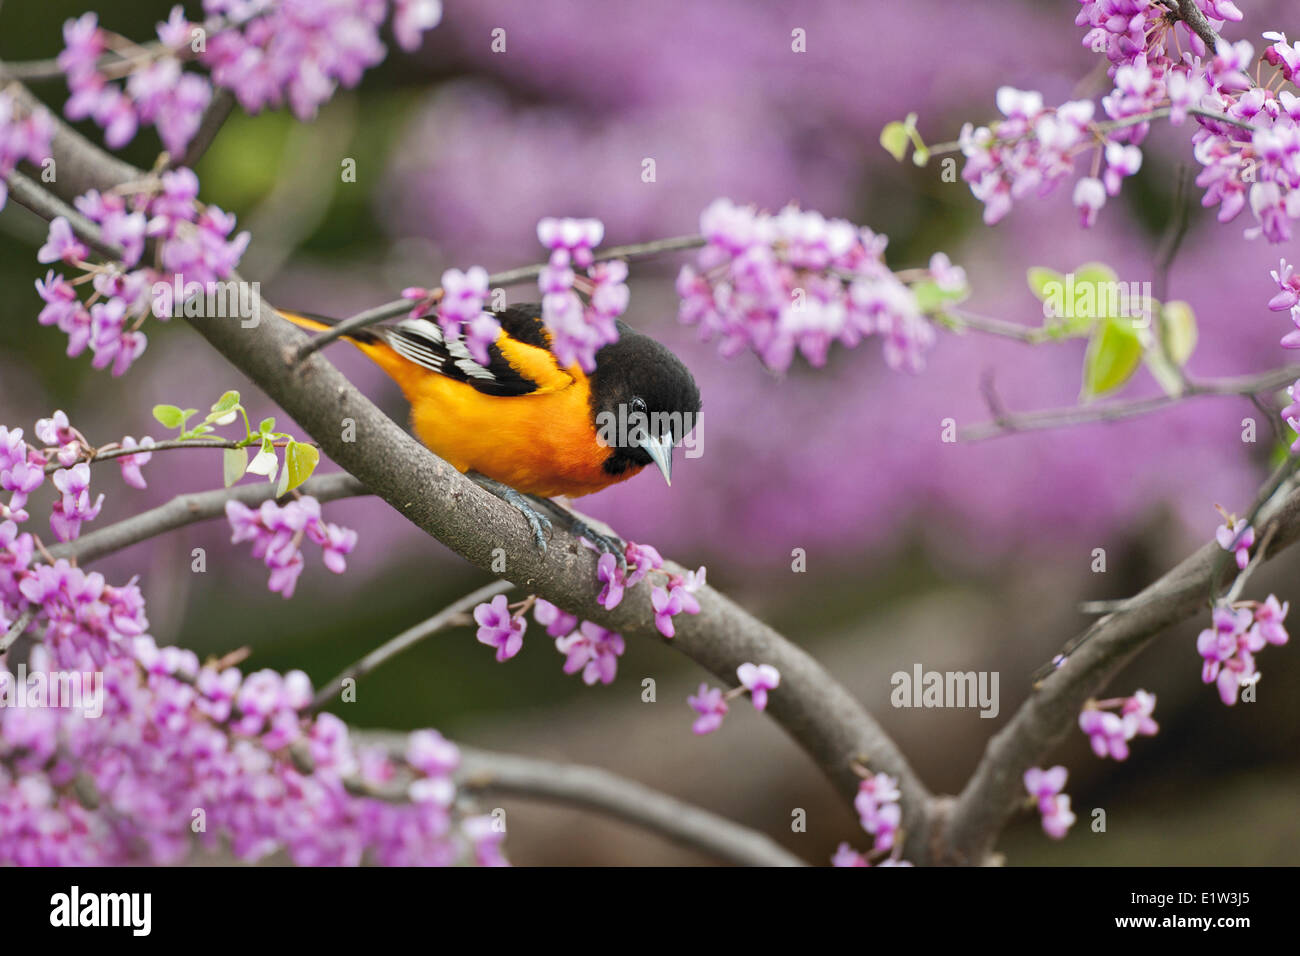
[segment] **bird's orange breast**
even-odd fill
[[[431,450],[461,471],[473,470],[525,493],[547,497],[591,494],[640,472],[637,465],[616,476],[602,468],[611,450],[598,442],[591,417],[589,380],[580,374],[569,387],[550,392],[508,397],[484,395],[468,385],[439,375],[416,375],[402,385],[412,406],[412,425],[417,435]]]

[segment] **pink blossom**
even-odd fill
[[[729,708],[722,689],[710,688],[706,683],[702,683],[696,695],[690,696],[688,702],[692,709],[699,715],[693,724],[692,731],[698,735],[704,735],[712,732],[720,727]]]
[[[780,682],[780,673],[776,668],[768,664],[756,665],[752,663],[744,663],[737,668],[737,674],[742,686],[750,691],[752,701],[756,709],[761,711],[765,709],[767,703],[768,691],[776,688]]]
[[[526,628],[526,619],[511,614],[506,595],[497,595],[492,601],[479,604],[475,609],[473,614],[475,621],[479,624],[477,638],[480,642],[497,648],[496,658],[498,662],[503,662],[515,656],[522,647],[523,635]]]

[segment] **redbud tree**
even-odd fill
[[[132,383],[157,323],[183,323],[230,365],[230,382],[218,394],[178,394],[106,435],[84,432],[62,410],[0,428],[0,862],[32,865],[178,863],[204,848],[254,862],[282,853],[299,865],[506,863],[510,846],[504,816],[484,797],[494,784],[626,818],[733,863],[854,865],[985,864],[1015,813],[1036,812],[1047,837],[1061,839],[1076,822],[1056,744],[1081,733],[1098,759],[1140,761],[1144,738],[1159,733],[1154,694],[1123,684],[1123,664],[1173,624],[1200,615],[1199,678],[1225,706],[1254,699],[1262,667],[1288,643],[1286,595],[1249,593],[1254,570],[1300,536],[1300,496],[1292,478],[1300,440],[1276,454],[1275,469],[1253,500],[1205,506],[1204,547],[1136,595],[1111,603],[1034,678],[1028,700],[994,738],[960,794],[932,795],[867,710],[811,655],[647,542],[576,537],[556,526],[543,553],[518,515],[423,449],[336,370],[330,359],[341,334],[398,317],[428,318],[481,362],[502,328],[492,313],[510,297],[539,303],[558,360],[587,369],[637,311],[637,268],[673,257],[678,318],[726,359],[759,363],[776,376],[833,362],[841,351],[875,348],[890,371],[922,378],[939,339],[994,336],[1048,349],[1086,342],[1077,404],[1012,414],[989,387],[987,421],[957,416],[933,423],[943,442],[976,442],[1003,434],[1130,418],[1201,396],[1250,396],[1289,432],[1300,433],[1300,372],[1290,365],[1207,380],[1186,371],[1198,339],[1197,307],[1094,261],[1065,274],[1037,268],[1027,278],[1044,318],[1031,324],[967,309],[972,288],[1007,276],[971,274],[939,248],[914,263],[894,261],[885,234],[793,203],[764,209],[744,195],[717,196],[675,235],[630,244],[575,208],[509,226],[537,237],[535,260],[498,272],[462,259],[421,285],[395,289],[330,332],[310,338],[287,323],[244,277],[257,238],[209,200],[194,169],[232,113],[285,109],[302,125],[387,58],[414,57],[445,15],[440,0],[207,0],[160,11],[154,36],[121,36],[107,10],[67,20],[55,61],[0,62],[0,203],[24,207],[46,223],[29,269],[38,300],[28,335],[61,336],[69,360],[90,363],[106,403]],[[1300,214],[1300,51],[1274,23],[1253,23],[1229,0],[1060,0],[1060,44],[1079,42],[1095,56],[1105,93],[1052,103],[1039,92],[989,84],[986,111],[930,146],[920,133],[945,131],[915,112],[879,131],[883,150],[943,178],[958,170],[988,229],[1057,189],[1070,195],[1080,231],[1094,226],[1142,167],[1149,138],[1177,143],[1192,171],[1183,185],[1218,216],[1223,241],[1285,245]],[[750,706],[786,729],[856,813],[863,831],[828,859],[800,859],[766,835],[600,770],[459,746],[432,728],[399,735],[358,729],[339,716],[367,674],[423,638],[461,627],[506,667],[529,642],[553,643],[562,672],[587,685],[614,685],[630,642],[662,641],[708,673],[681,707],[681,734],[725,735],[732,710]],[[231,551],[262,562],[269,590],[290,601],[303,575],[343,574],[365,531],[329,519],[332,501],[373,495],[495,580],[387,641],[319,688],[300,670],[244,669],[241,643],[206,659],[150,626],[148,573],[111,581],[93,564],[125,547],[208,520],[227,524]],[[185,455],[206,486],[111,524],[99,519],[106,498],[149,487],[151,461]],[[1282,257],[1260,302],[1293,320],[1279,347],[1300,348],[1300,277]],[[292,418],[254,420],[246,380]],[[142,140],[161,147],[151,165],[137,167],[117,154]],[[1119,393],[1145,376],[1160,389],[1154,396],[1127,399]],[[1197,682],[1195,658],[1171,652],[1169,663]]]

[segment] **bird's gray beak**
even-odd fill
[[[671,478],[673,439],[671,433],[665,433],[660,439],[650,435],[640,443],[642,448],[648,453],[663,475],[667,484],[671,487]]]

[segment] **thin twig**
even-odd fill
[[[187,448],[204,448],[227,449],[249,448],[258,442],[252,444],[231,440],[198,438],[190,440],[164,440],[147,446],[119,447],[94,451],[92,457],[79,459],[90,464],[108,461],[127,456]],[[47,464],[44,470],[46,474],[68,467],[56,461]],[[280,440],[273,443],[275,447],[283,447],[288,444],[288,440]],[[306,444],[316,444],[312,442]]]
[[[1187,233],[1190,220],[1189,212],[1191,172],[1189,164],[1180,161],[1176,167],[1174,179],[1175,185],[1172,206],[1173,217],[1169,224],[1158,251],[1154,271],[1153,295],[1156,300],[1163,303],[1167,295],[1170,271]]]
[[[58,217],[66,218],[74,233],[89,246],[107,259],[116,261],[122,258],[122,249],[103,240],[98,226],[80,213],[77,209],[66,203],[21,172],[12,171],[7,178],[11,198],[48,222]]]
[[[1052,339],[1050,331],[1042,327],[1028,326],[997,318],[979,315],[960,308],[948,307],[944,311],[955,331],[967,329],[1025,342],[1029,344],[1039,344]]]
[[[1169,117],[1173,110],[1172,106],[1165,106],[1124,118],[1097,122],[1091,125],[1097,132],[1104,133],[1137,125],[1155,120]],[[1253,131],[1256,127],[1248,122],[1218,112],[1197,107],[1190,107],[1185,111],[1190,115],[1242,129]],[[960,141],[949,141],[926,148],[931,156],[960,152],[962,147]],[[1007,145],[1024,140],[1035,138],[1037,134],[1032,131],[1002,140],[994,139],[997,143]]]
[[[1258,546],[1256,553],[1248,563],[1246,568],[1241,571],[1224,597],[1224,601],[1230,604],[1238,600],[1246,584],[1250,578],[1266,558],[1267,552],[1278,530],[1276,525],[1271,525],[1266,531]]]
[[[1195,0],[1175,0],[1162,0],[1166,6],[1176,10],[1178,18],[1185,22],[1192,31],[1196,33],[1207,46],[1208,52],[1211,56],[1216,53],[1219,40],[1219,35],[1213,29],[1205,15],[1198,6]]]
[[[215,139],[222,126],[231,113],[236,102],[234,94],[226,87],[217,88],[204,112],[198,128],[181,157],[174,159],[170,165],[192,168],[202,157]]]
[[[460,623],[463,617],[477,605],[513,588],[509,581],[499,580],[484,586],[459,599],[433,616],[392,638],[343,671],[318,691],[310,707],[311,712],[318,711],[333,702],[348,680],[356,680],[370,673],[384,663],[433,634]]]
[[[37,609],[32,606],[23,611],[8,629],[3,638],[0,638],[0,654],[5,653],[18,637],[25,632],[37,615]]]
[[[1300,377],[1300,365],[1292,365],[1253,375],[1189,382],[1179,395],[1162,395],[1139,399],[1050,409],[1026,413],[1004,415],[999,420],[977,424],[961,430],[958,437],[962,441],[981,441],[1014,433],[1049,429],[1080,424],[1120,420],[1143,415],[1175,404],[1187,398],[1214,396],[1247,396],[1280,388]]]
[[[407,299],[399,299],[367,310],[345,320],[314,336],[298,350],[296,360],[300,362],[309,355],[336,340],[366,327],[408,313],[417,304]],[[595,261],[607,261],[617,259],[640,259],[667,252],[687,250],[700,247],[705,243],[705,237],[698,235],[669,238],[643,243],[608,248],[592,256]],[[508,286],[536,278],[546,266],[544,262],[491,274],[488,279],[489,288]]]
[[[50,547],[50,558],[75,560],[80,563],[97,559],[158,535],[196,522],[224,516],[226,504],[235,500],[251,507],[275,498],[275,486],[269,483],[237,486],[226,489],[179,495],[163,505],[82,535],[77,539]],[[304,495],[310,495],[322,502],[369,493],[357,479],[346,473],[340,472],[311,478],[297,489]]]

